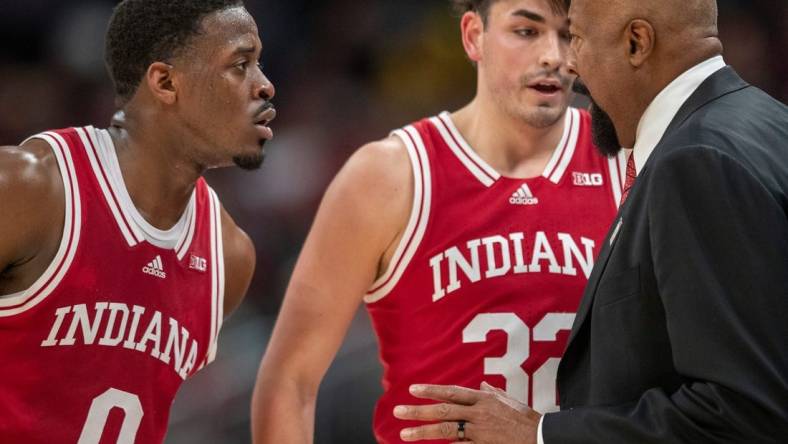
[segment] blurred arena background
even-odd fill
[[[388,131],[418,118],[460,106],[473,96],[475,74],[461,49],[457,22],[450,12],[448,0],[246,0],[247,7],[257,20],[264,46],[263,67],[277,89],[275,102],[279,115],[273,126],[276,139],[266,147],[268,156],[261,171],[249,173],[234,169],[211,172],[208,178],[239,225],[249,233],[257,246],[258,268],[245,303],[224,326],[218,360],[183,387],[172,410],[167,444],[249,443],[249,404],[254,378],[292,268],[325,186],[352,151],[364,142],[385,136]],[[113,93],[103,65],[103,33],[115,0],[27,0],[19,2],[3,0],[0,11],[0,144],[17,144],[27,136],[45,129],[87,124],[106,126],[113,111]],[[365,312],[361,310],[320,392],[316,425],[316,444],[373,443],[370,423],[379,385],[380,368],[374,338]],[[719,0],[721,32],[727,60],[746,80],[788,103],[788,0]]]

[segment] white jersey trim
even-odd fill
[[[455,155],[468,170],[473,175],[486,187],[490,187],[501,177],[499,173],[485,162],[470,146],[457,129],[452,120],[449,113],[444,111],[437,117],[433,117],[428,120],[436,127],[447,145]]]
[[[476,153],[463,137],[452,121],[450,113],[445,111],[430,120],[437,129],[451,150],[469,171],[473,175],[486,187],[492,186],[501,176],[498,172]],[[561,138],[553,151],[553,155],[545,167],[542,176],[557,184],[561,181],[571,161],[575,151],[580,132],[580,114],[579,110],[569,107],[565,113],[563,131]]]
[[[363,300],[368,304],[376,302],[387,296],[396,285],[412,259],[424,236],[429,218],[431,206],[431,175],[429,161],[423,141],[417,130],[412,126],[408,126],[403,129],[394,131],[392,134],[400,138],[404,143],[408,153],[414,177],[414,187],[413,202],[409,221],[385,273],[373,283]]]
[[[625,182],[627,155],[627,151],[622,149],[616,156],[608,158],[608,165],[611,181],[611,185],[614,201],[616,208],[619,208],[623,191],[623,185]]]
[[[570,107],[565,114],[563,134],[558,144],[554,150],[553,155],[546,166],[542,176],[549,179],[553,183],[558,184],[563,177],[565,172],[573,157],[576,147],[580,132],[580,114],[578,110]]]
[[[108,184],[108,180],[100,166],[98,144],[95,135],[90,134],[82,128],[77,128],[77,132],[82,142],[89,159],[95,177],[114,218],[124,238],[130,247],[134,246],[141,240],[133,230],[131,226],[124,217],[117,199],[111,190]]]
[[[210,343],[207,350],[207,354],[204,363],[200,368],[212,362],[215,358],[218,347],[218,338],[223,320],[223,310],[225,286],[225,279],[223,245],[221,214],[221,206],[218,198],[215,192],[208,186],[210,198],[211,256],[212,263],[211,268],[212,295],[211,300],[211,324]]]
[[[194,191],[185,210],[177,222],[170,228],[166,230],[161,230],[148,223],[135,206],[128,192],[121,170],[113,142],[108,131],[87,127],[86,131],[96,155],[96,163],[91,158],[91,163],[97,176],[102,178],[106,182],[102,186],[108,185],[109,193],[104,193],[111,207],[115,204],[119,210],[116,219],[123,232],[125,226],[131,233],[134,240],[128,244],[132,246],[144,240],[160,248],[178,250],[188,235],[190,219],[193,223],[196,209]]]
[[[9,297],[0,299],[0,317],[12,316],[30,309],[42,301],[57,288],[69,269],[79,244],[82,218],[81,213],[81,201],[80,192],[73,161],[67,142],[59,135],[53,132],[45,132],[29,138],[23,144],[31,139],[42,139],[50,145],[56,158],[63,182],[65,199],[65,212],[63,232],[57,253],[45,271],[28,289]]]
[[[189,205],[193,206],[194,210],[188,212],[189,214],[187,223],[188,229],[184,231],[175,248],[178,259],[183,260],[192,243],[196,225],[196,193],[194,193]]]

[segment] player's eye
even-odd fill
[[[538,35],[538,33],[535,29],[531,28],[521,28],[515,30],[515,33],[523,37],[533,37],[537,35]]]
[[[245,60],[235,64],[234,66],[238,71],[242,72],[246,72],[247,68],[248,68],[249,62]]]

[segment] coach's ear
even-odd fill
[[[477,12],[468,11],[461,17],[461,34],[463,46],[467,55],[472,62],[477,63],[482,59],[482,49],[484,33],[484,23],[482,18]]]
[[[173,66],[163,62],[154,62],[148,68],[145,78],[145,82],[152,95],[157,99],[163,103],[170,105],[174,104],[177,98],[176,89],[176,82],[174,76]]]
[[[624,38],[625,38],[629,47],[629,61],[631,65],[636,68],[641,67],[654,51],[656,39],[656,33],[652,25],[647,21],[639,19],[635,19],[630,22],[625,30]]]

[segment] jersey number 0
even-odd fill
[[[137,395],[116,389],[110,388],[102,394],[93,399],[88,415],[77,444],[98,444],[103,434],[110,411],[116,407],[123,410],[124,418],[116,444],[134,444],[136,435],[143,415],[142,405]]]

